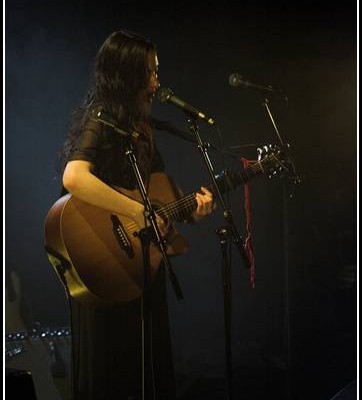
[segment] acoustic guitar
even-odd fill
[[[67,193],[50,208],[45,220],[45,247],[49,260],[65,287],[67,295],[82,303],[105,304],[111,302],[128,302],[142,296],[144,282],[143,277],[144,268],[141,242],[137,234],[139,229],[134,220],[121,214],[115,214],[85,202]],[[185,220],[198,207],[194,193],[181,197],[175,184],[169,176],[164,173],[153,173],[150,178],[148,195],[153,206],[159,215],[166,221],[168,232],[165,238],[167,245],[167,255],[172,256],[184,253],[187,249],[186,239],[175,228],[175,222]],[[226,192],[248,181],[258,174],[266,174],[270,175],[280,169],[286,169],[280,151],[269,149],[266,155],[239,172],[224,172],[215,177],[222,191]],[[152,241],[150,247],[150,269],[152,282],[160,266],[163,254]],[[115,188],[122,193],[139,202],[142,200],[138,190],[126,190],[122,188]],[[207,188],[213,192],[213,186]]]

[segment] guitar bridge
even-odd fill
[[[132,259],[135,255],[130,241],[125,230],[124,229],[122,224],[118,217],[112,213],[111,218],[113,226],[113,232],[117,240],[117,241],[121,248],[123,250],[127,253],[128,257]]]

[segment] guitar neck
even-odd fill
[[[267,165],[265,164],[270,161],[270,159],[254,162],[240,172],[232,173],[223,171],[223,172],[215,177],[221,192],[224,193],[230,191],[238,186],[247,182],[257,175],[264,172]],[[162,218],[171,222],[174,221],[183,221],[188,218],[191,213],[197,209],[196,193],[192,193],[182,198],[168,204],[156,211]],[[214,185],[210,185],[206,188],[215,195],[216,191]]]

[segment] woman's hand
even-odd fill
[[[209,190],[204,187],[201,187],[200,191],[196,193],[196,198],[198,205],[196,211],[195,211],[191,214],[195,222],[198,222],[213,211],[216,207],[216,206],[213,200],[213,195]]]

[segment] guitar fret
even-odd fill
[[[170,220],[182,220],[186,218],[189,213],[197,208],[197,202],[194,194],[185,197],[169,204],[161,208],[158,212],[160,215],[165,212]]]
[[[166,218],[168,220],[173,220],[174,214],[171,207],[169,206],[171,205],[168,205],[164,207],[160,210],[165,210]]]

